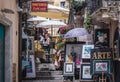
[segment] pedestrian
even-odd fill
[[[40,35],[40,44],[42,47],[43,48],[44,36],[42,35]]]
[[[44,37],[43,45],[44,49],[48,51],[49,55],[50,53],[50,41],[51,41],[48,33],[46,34],[45,35],[45,39]]]

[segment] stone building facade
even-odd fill
[[[110,3],[109,0],[92,0],[94,1],[88,0],[88,7],[90,10],[91,15],[92,19],[92,25],[95,31],[95,29],[109,29],[109,36],[110,36],[109,40],[110,44],[109,42],[109,47],[112,48],[113,62],[113,72],[111,76],[112,78],[112,82],[119,82],[120,78],[119,80],[120,73],[119,68],[120,70],[120,59],[119,61],[120,56],[119,49],[120,49],[119,32],[119,22],[120,18],[118,17],[119,13],[116,13],[116,11],[118,10],[114,10],[118,8],[116,7],[120,7],[115,4],[116,5],[110,5],[113,3],[117,3],[113,0],[110,0],[114,2]],[[120,2],[116,2],[119,3],[120,3]],[[115,12],[116,14],[115,16]],[[117,18],[116,17],[117,14]]]
[[[18,82],[18,32],[19,34],[18,29],[19,21],[18,23],[19,18],[18,20],[17,4],[18,4],[17,0],[0,0],[0,32],[1,32],[0,34],[3,33],[3,36],[1,35],[2,38],[0,38],[2,43],[1,48],[0,46],[0,50],[2,50],[0,54],[0,58],[2,58],[2,60],[0,60],[0,72],[1,70],[0,74],[0,78],[3,78],[1,79],[0,80],[0,82]]]

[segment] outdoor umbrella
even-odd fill
[[[71,38],[78,37],[86,35],[90,35],[89,34],[85,28],[75,28],[67,32],[64,36],[64,38]]]
[[[69,10],[64,8],[52,5],[48,4],[48,12],[32,12],[31,10],[30,14],[33,16],[39,16],[47,18],[60,19],[68,19],[69,11]]]
[[[40,27],[46,27],[46,26],[51,28],[51,34],[53,37],[53,27],[57,27],[56,28],[60,26],[67,25],[63,22],[54,20],[50,20],[42,22],[35,26],[39,28]]]
[[[32,21],[30,22],[39,21],[44,21],[49,20],[43,17],[36,16],[36,17],[29,18],[27,21]]]
[[[44,17],[37,16],[35,17],[30,18],[26,21],[31,22],[35,23],[33,24],[29,24],[28,27],[35,27],[36,28],[36,32],[35,39],[38,39],[38,35],[37,37],[38,33],[38,29],[36,27],[37,24],[44,21],[47,21],[48,19]]]
[[[46,21],[39,23],[36,27],[46,26],[55,25],[55,26],[66,25],[64,22],[52,20],[47,20],[49,21]]]

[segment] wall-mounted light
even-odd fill
[[[2,11],[0,12],[5,13],[14,14],[14,11],[10,9],[5,8],[0,10]]]

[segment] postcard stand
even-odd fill
[[[64,70],[63,79],[64,81],[65,77],[72,77],[73,81],[74,82],[75,81],[74,68],[74,62],[68,63],[69,62],[65,62],[64,65]]]

